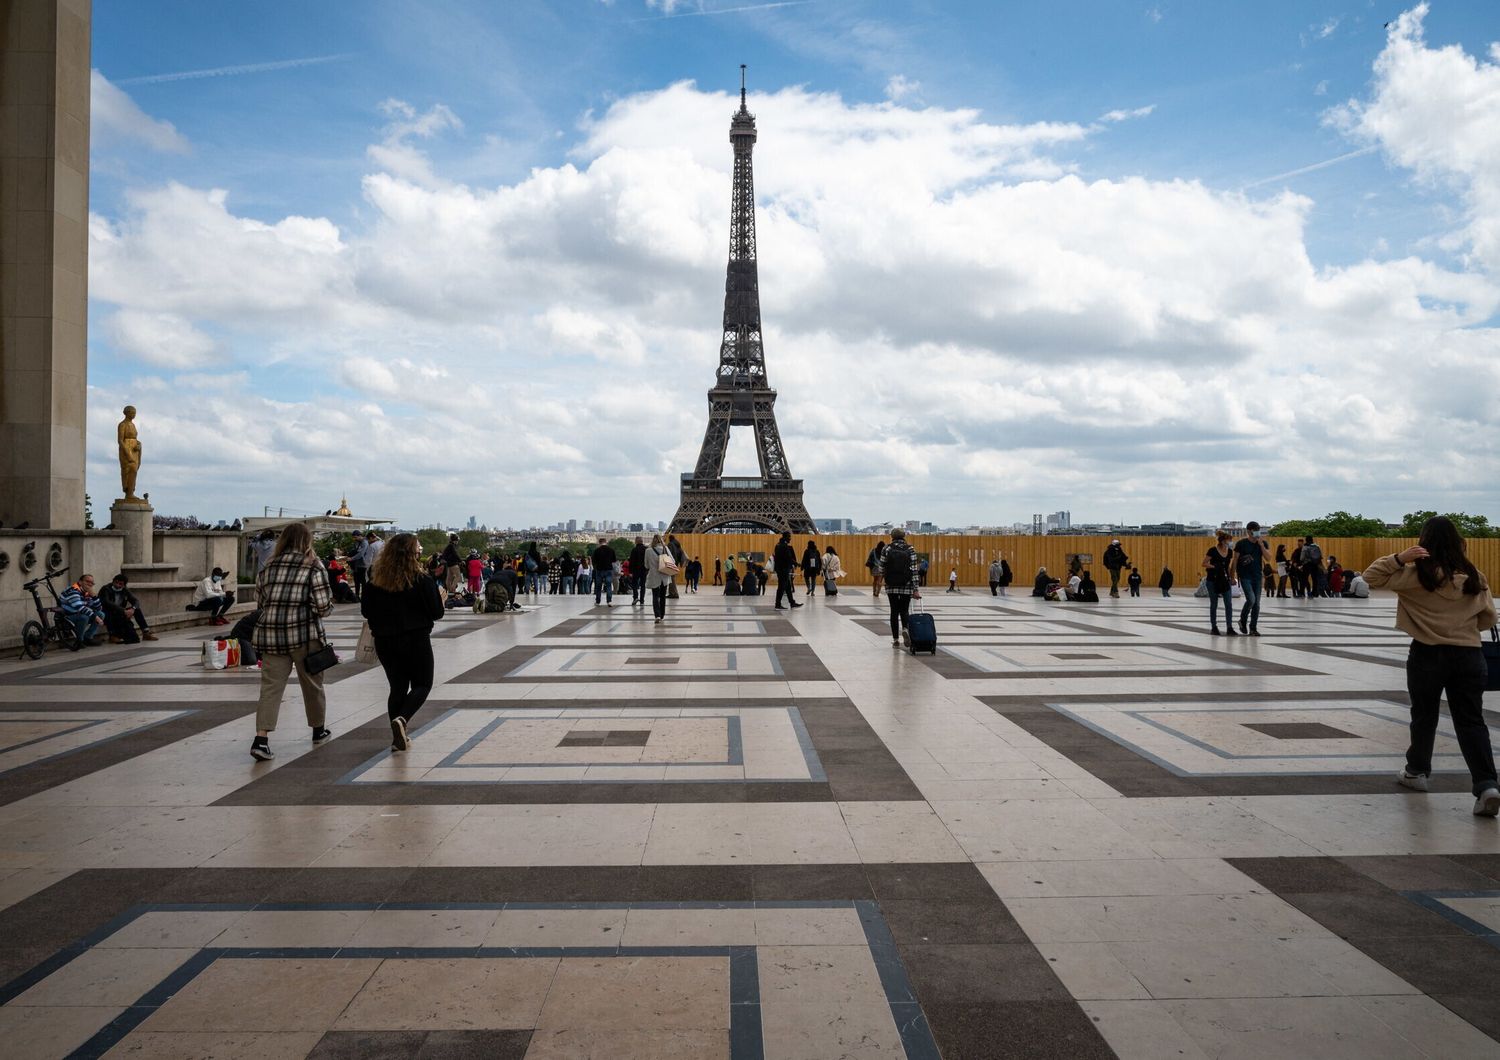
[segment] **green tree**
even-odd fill
[[[466,555],[470,549],[476,550],[482,553],[487,552],[488,542],[488,535],[485,531],[473,530],[459,531],[459,546],[462,554]]]
[[[1500,537],[1500,526],[1491,525],[1487,516],[1460,513],[1444,513],[1455,525],[1461,535],[1467,538],[1479,538]],[[1405,514],[1399,532],[1401,536],[1416,537],[1420,535],[1423,526],[1427,520],[1437,515],[1436,511],[1420,511]]]
[[[448,539],[448,533],[436,528],[428,528],[417,531],[417,537],[422,546],[424,554],[428,556],[441,553],[446,547]]]
[[[94,529],[95,527],[91,497],[86,491],[84,503],[85,529]]]
[[[624,560],[628,558],[634,546],[634,541],[628,538],[622,537],[616,537],[610,541],[610,546],[620,560]]]
[[[1273,536],[1306,536],[1343,538],[1348,537],[1388,537],[1391,533],[1381,519],[1336,510],[1321,518],[1282,521],[1272,529]]]

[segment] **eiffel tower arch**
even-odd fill
[[[734,157],[729,246],[719,366],[708,396],[709,420],[694,472],[682,474],[680,505],[669,529],[676,534],[718,530],[765,530],[810,533],[816,531],[803,501],[803,482],[792,477],[775,418],[776,391],[768,385],[764,358],[758,286],[752,153],[757,138],[755,118],[747,109],[743,64],[740,107],[731,119],[730,136]],[[732,428],[752,427],[760,470],[759,477],[723,477],[723,466]]]

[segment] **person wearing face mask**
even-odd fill
[[[195,586],[193,600],[186,609],[190,611],[209,612],[211,625],[223,625],[228,624],[225,614],[235,602],[234,592],[225,590],[223,583],[227,575],[223,569],[215,567],[212,572]]]

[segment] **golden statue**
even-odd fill
[[[134,492],[141,461],[141,447],[134,422],[136,411],[135,406],[126,406],[123,410],[124,419],[117,425],[117,436],[122,485],[125,495],[124,500],[139,504],[144,503]]]

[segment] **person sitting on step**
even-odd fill
[[[223,616],[235,602],[234,592],[224,590],[223,582],[227,574],[222,568],[215,567],[212,572],[195,586],[193,600],[185,609],[189,611],[210,612],[210,625],[226,625],[229,621]]]

